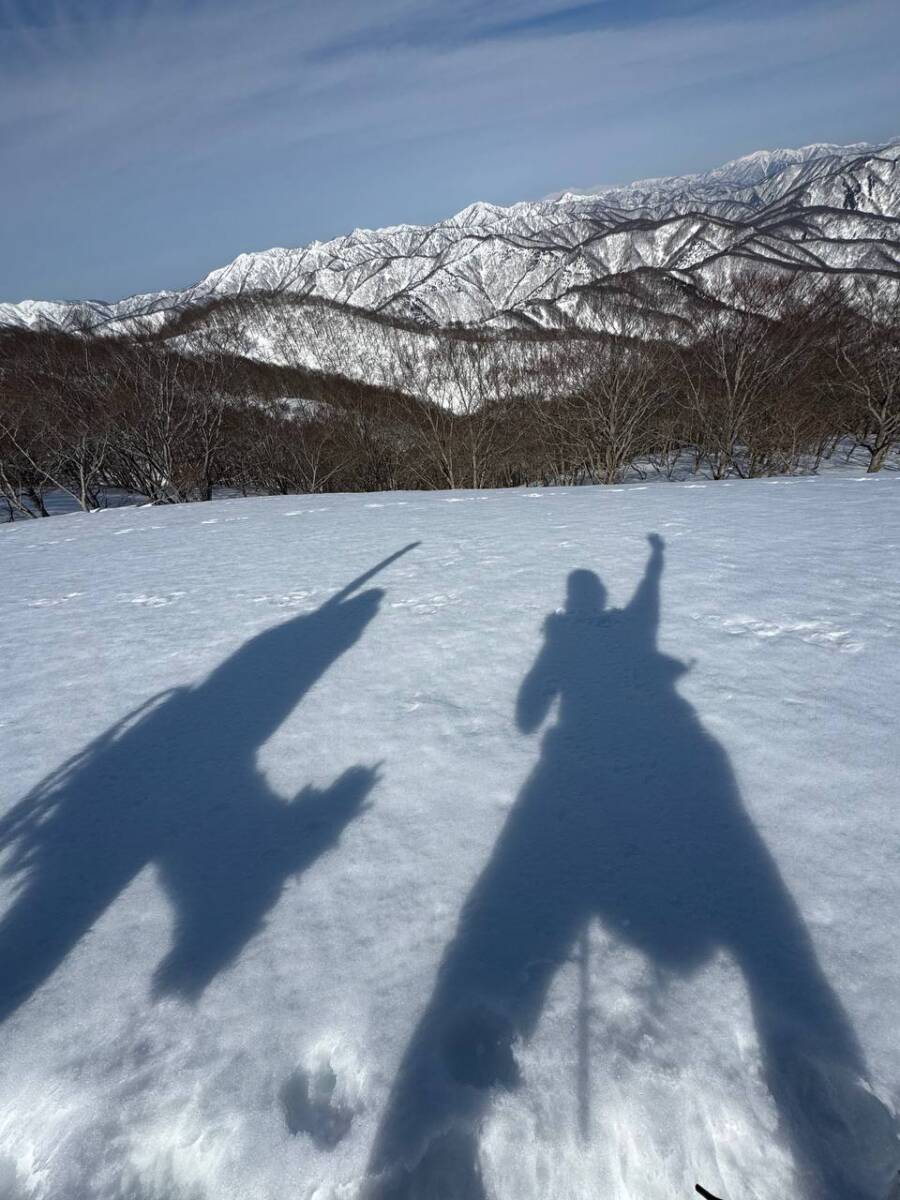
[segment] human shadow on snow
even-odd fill
[[[727,756],[674,686],[686,667],[656,649],[664,542],[652,534],[650,560],[634,598],[621,612],[605,609],[605,589],[593,571],[571,572],[565,609],[546,619],[544,645],[519,691],[515,717],[520,731],[535,732],[558,699],[557,722],[544,737],[540,761],[525,784],[486,866],[463,907],[454,938],[445,953],[432,995],[398,1070],[369,1162],[369,1200],[473,1200],[484,1195],[477,1155],[478,1124],[493,1090],[515,1088],[520,1080],[514,1045],[534,1033],[551,983],[591,918],[599,919],[610,934],[642,952],[661,974],[687,975],[724,949],[742,970],[750,995],[765,1073],[806,1194],[842,1198],[884,1196],[897,1141],[892,1118],[865,1087],[866,1065],[851,1024],[820,966],[796,905],[742,803]]]
[[[356,765],[323,790],[306,787],[287,803],[271,790],[256,761],[258,751],[335,661],[357,641],[377,612],[383,592],[376,588],[352,596],[364,583],[405,550],[381,562],[313,612],[293,618],[251,639],[197,686],[176,689],[156,698],[117,724],[41,784],[0,822],[0,845],[14,847],[5,871],[22,875],[22,888],[0,923],[0,1020],[7,1018],[54,972],[74,947],[145,866],[154,863],[175,911],[173,946],[154,974],[154,992],[196,998],[216,974],[235,960],[277,902],[287,878],[301,872],[337,843],[344,828],[359,814],[376,779],[376,770]]]

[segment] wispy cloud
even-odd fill
[[[10,213],[0,226],[3,295],[113,293],[180,283],[246,249],[331,235],[354,225],[435,219],[479,197],[507,202],[566,186],[700,168],[764,144],[885,137],[893,132],[899,91],[893,52],[900,24],[896,0],[818,0],[745,3],[696,0],[605,0],[576,4],[562,0],[330,0],[329,4],[276,0],[84,0],[55,5],[8,0],[0,5],[0,145]]]

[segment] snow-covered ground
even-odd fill
[[[897,707],[900,694],[900,475],[526,491],[272,498],[79,514],[0,529],[2,886],[0,940],[0,1196],[26,1200],[347,1200],[394,1196],[510,1200],[674,1200],[698,1183],[729,1200],[794,1196],[885,1197],[898,1162],[895,1115],[900,1098],[900,824]]]

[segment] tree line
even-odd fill
[[[603,298],[604,333],[430,330],[422,337],[382,322],[368,344],[357,329],[352,350],[335,334],[337,315],[325,306],[299,320],[296,308],[269,300],[224,304],[171,328],[134,323],[128,332],[0,329],[0,499],[9,518],[46,516],[48,495],[61,492],[86,511],[101,507],[111,490],[119,489],[158,504],[210,499],[220,488],[250,494],[615,483],[635,473],[675,477],[686,469],[717,479],[812,471],[844,445],[865,453],[869,471],[879,471],[900,446],[900,287],[886,278],[855,285],[849,296],[838,277],[823,285],[801,275],[778,279],[751,272],[724,285],[718,298],[694,302],[691,319],[663,336],[649,336],[645,315],[624,293]],[[247,330],[264,313],[276,362],[254,359]]]

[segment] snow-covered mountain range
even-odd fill
[[[817,144],[794,150],[759,151],[702,174],[656,179],[504,207],[479,202],[432,226],[399,225],[378,230],[361,229],[331,241],[244,254],[186,289],[133,296],[115,303],[27,301],[0,305],[0,323],[33,326],[41,322],[115,328],[137,316],[161,322],[196,305],[235,295],[282,294],[424,325],[517,328],[597,327],[599,294],[614,280],[636,291],[646,286],[648,274],[665,290],[714,292],[721,279],[753,262],[775,269],[863,276],[900,274],[900,139],[883,146]]]

